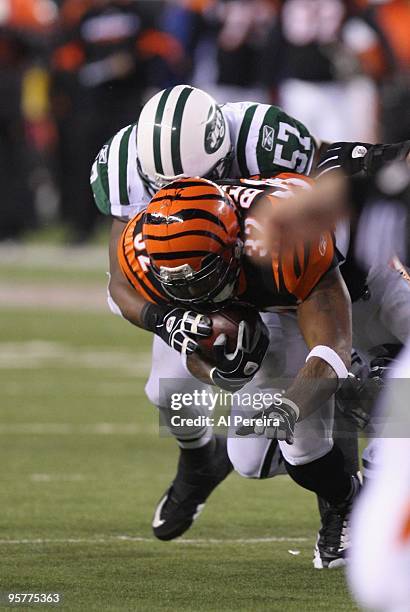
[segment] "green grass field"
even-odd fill
[[[234,474],[213,494],[200,519],[182,540],[163,544],[152,537],[150,525],[153,508],[174,474],[177,453],[174,441],[157,435],[157,414],[144,397],[144,381],[150,365],[150,337],[113,316],[102,312],[41,308],[12,308],[3,303],[0,312],[0,384],[1,390],[0,427],[1,501],[0,536],[0,592],[61,592],[64,599],[60,607],[67,610],[206,611],[304,610],[309,611],[355,610],[341,571],[314,571],[311,560],[318,520],[314,498],[283,476],[269,481],[247,481]],[[30,281],[53,283],[57,273],[51,269],[30,276]],[[94,269],[89,272],[90,283],[104,291],[103,269],[100,282]],[[8,263],[23,284],[27,277],[16,265]],[[82,269],[78,291],[86,291],[88,286]],[[75,283],[75,266],[68,276],[68,283]]]

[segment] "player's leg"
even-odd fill
[[[211,404],[201,392],[212,391],[212,388],[196,380],[185,368],[179,355],[156,335],[153,344],[152,369],[145,389],[148,399],[159,408],[161,423],[177,441],[180,450],[177,473],[173,481],[159,502],[155,511],[152,525],[154,533],[159,539],[170,540],[181,535],[189,528],[202,509],[207,498],[219,483],[225,479],[232,469],[227,453],[225,438],[213,436],[212,428],[201,418],[199,424],[184,425],[185,418],[208,417],[212,415]],[[184,404],[183,394],[188,394],[193,401]]]
[[[410,279],[407,271],[398,260],[394,259],[391,265],[384,264],[372,267],[367,278],[368,291],[368,299],[359,301],[353,304],[353,331],[354,343],[367,357],[371,366],[377,364],[379,370],[378,374],[382,377],[390,370],[395,359],[401,348],[401,342],[405,342],[410,332]],[[370,479],[377,465],[379,440],[375,437],[363,451],[362,460],[365,479]]]
[[[255,410],[262,409],[263,405],[255,406],[255,401],[260,401],[263,393],[272,395],[276,390],[273,386],[280,378],[284,376],[286,364],[286,355],[283,349],[284,339],[282,327],[279,316],[273,313],[266,313],[261,315],[269,331],[270,341],[262,366],[251,382],[236,393],[231,412],[231,424],[228,436],[228,453],[235,470],[243,477],[259,479],[270,478],[276,475],[286,473],[283,458],[277,441],[272,441],[262,436],[258,437],[240,437],[236,435],[235,417],[245,418],[254,416]]]
[[[314,566],[319,569],[326,567],[332,568],[345,564],[344,558],[347,546],[347,524],[353,500],[359,488],[358,477],[350,475],[343,453],[333,439],[333,427],[334,399],[332,398],[307,418],[296,424],[294,445],[290,445],[285,442],[279,442],[287,471],[294,481],[303,487],[314,492],[323,499],[322,524],[315,549]],[[281,316],[286,338],[287,376],[294,376],[304,363],[308,350],[292,316]]]
[[[283,441],[279,443],[288,473],[299,485],[316,493],[324,498],[326,506],[315,555],[315,567],[335,567],[344,563],[346,526],[351,507],[352,500],[358,489],[357,479],[351,477],[346,468],[343,454],[332,439],[333,417],[333,399],[322,406],[313,414],[296,425],[294,445],[289,445]],[[270,331],[270,348],[260,371],[251,384],[243,388],[242,392],[268,391],[273,392],[272,385],[280,389],[281,385],[296,375],[304,363],[308,350],[300,333],[295,316],[291,315],[264,315],[264,320]],[[270,476],[277,473],[278,464],[276,449],[272,456],[272,465],[270,470],[266,462],[269,457],[269,441],[252,438],[229,437],[228,452],[235,468],[239,473],[253,477],[258,477],[262,474]]]
[[[370,294],[380,305],[380,321],[400,342],[405,343],[409,336],[410,332],[410,277],[407,271],[396,257],[390,265],[376,266],[370,269],[367,283],[369,288]]]

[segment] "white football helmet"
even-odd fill
[[[144,106],[139,117],[137,129],[137,148],[139,172],[150,191],[159,189],[178,178],[198,176],[215,180],[224,177],[229,169],[232,157],[232,148],[229,129],[221,110],[214,99],[202,90],[186,85],[179,85],[164,90],[153,96]]]

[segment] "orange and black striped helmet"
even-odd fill
[[[146,210],[143,221],[143,238],[150,260],[153,273],[161,284],[164,291],[175,301],[190,305],[196,304],[203,308],[213,309],[218,308],[230,301],[234,295],[240,271],[240,263],[243,247],[241,236],[241,220],[236,206],[229,196],[217,185],[207,179],[199,178],[188,178],[175,181],[162,189],[153,197]]]

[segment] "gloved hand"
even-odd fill
[[[337,409],[352,420],[359,429],[367,428],[368,432],[372,431],[371,426],[371,418],[380,393],[384,389],[385,380],[394,364],[395,359],[401,348],[402,344],[386,344],[373,348],[373,351],[381,353],[370,362],[370,367],[365,366],[360,357],[353,349],[352,354],[352,363],[351,370],[340,388],[335,395]]]
[[[317,176],[318,178],[331,171],[342,171],[345,175],[350,176],[358,173],[364,169],[364,163],[365,157],[372,146],[370,143],[350,142],[336,142],[329,145],[327,149],[321,154],[318,164],[316,168],[318,172]]]
[[[382,386],[379,380],[362,379],[350,372],[342,385],[335,395],[336,405],[338,410],[347,417],[360,429],[365,429],[369,425],[376,400],[381,390]]]
[[[282,398],[282,404],[278,406],[274,404],[267,408],[257,413],[251,418],[253,424],[240,426],[236,432],[238,436],[257,435],[263,435],[269,439],[285,440],[288,444],[293,444],[294,436],[294,430],[297,419],[299,415],[299,410],[295,404],[287,398]]]
[[[410,151],[410,140],[392,144],[379,144],[373,145],[369,143],[351,142],[337,142],[330,144],[322,154],[317,165],[318,177],[322,176],[328,172],[335,170],[341,170],[345,175],[350,176],[363,172],[364,176],[373,176],[386,164],[393,161],[399,161],[404,160]]]
[[[220,334],[215,341],[213,347],[215,359],[217,365],[211,370],[210,375],[212,380],[216,385],[225,390],[232,391],[238,390],[253,378],[254,374],[258,371],[265,355],[269,344],[269,331],[261,320],[259,320],[252,335],[249,325],[246,321],[240,321],[238,329],[237,343],[234,352],[229,353],[227,347],[227,338],[225,334]]]
[[[212,330],[212,323],[209,317],[191,310],[187,310],[177,307],[164,307],[153,304],[147,304],[143,309],[141,317],[145,329],[152,331],[160,337],[170,346],[182,354],[190,354],[197,350],[198,346],[196,339],[210,335]]]

